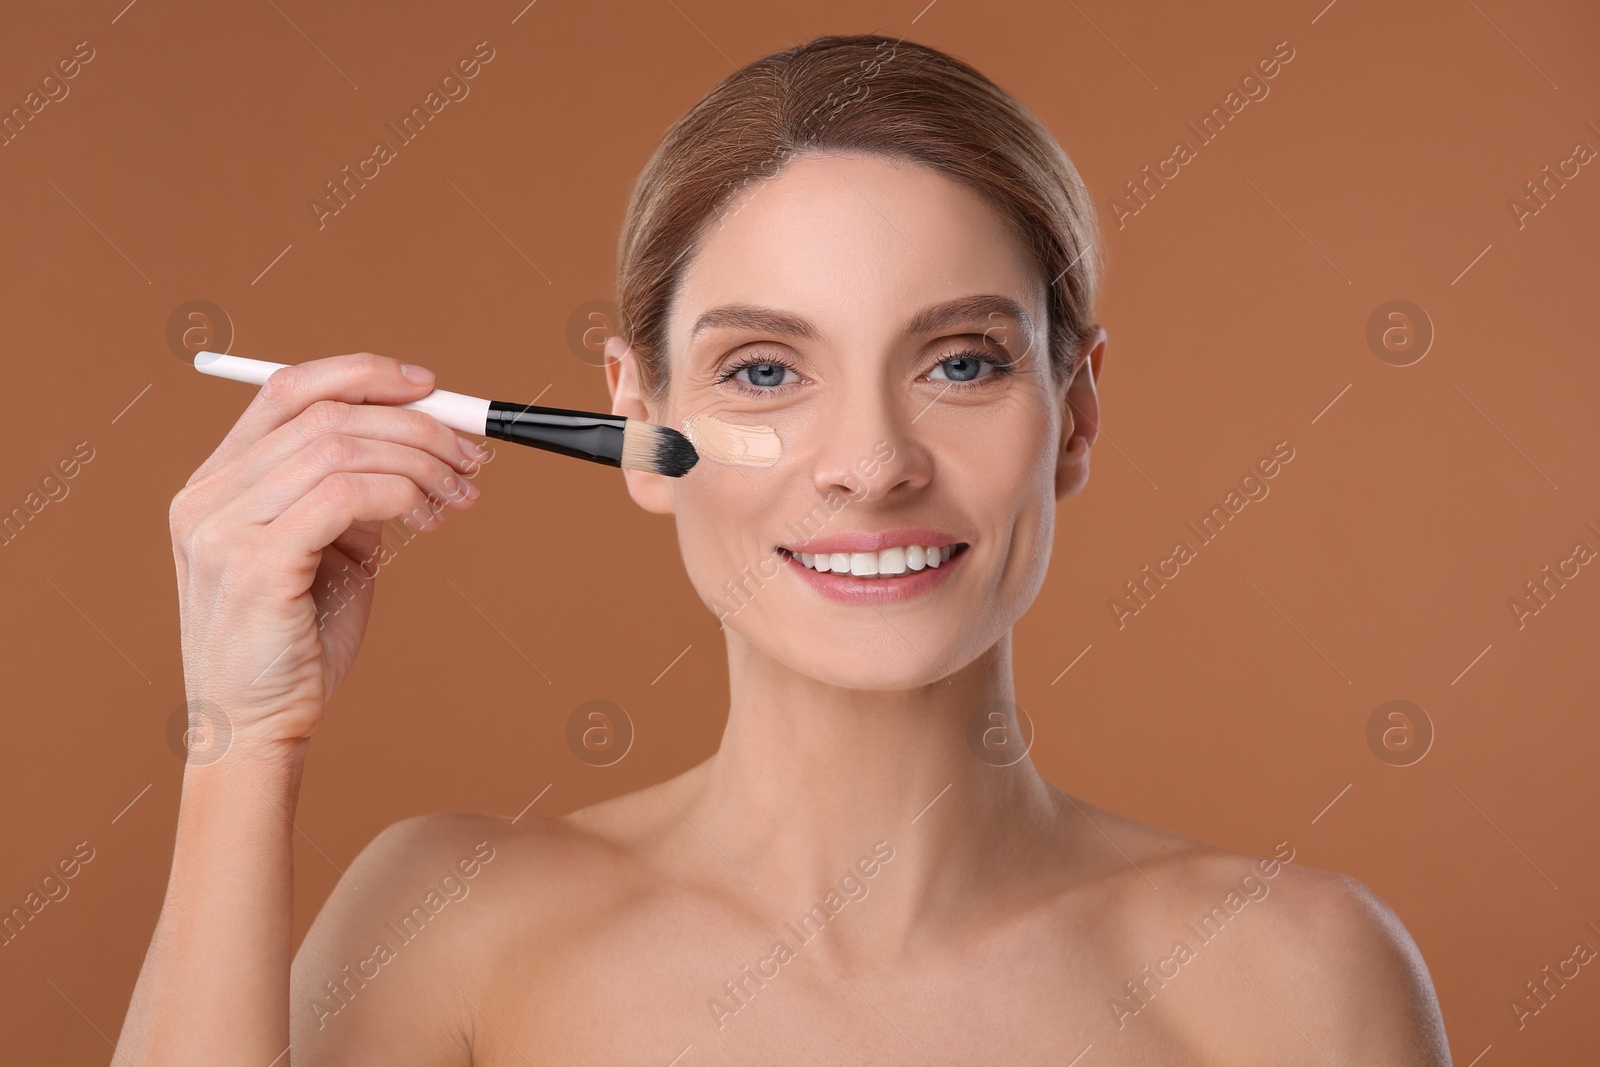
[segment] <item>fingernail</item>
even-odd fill
[[[423,367],[407,363],[402,363],[400,369],[403,376],[413,383],[422,384],[433,378],[433,372]]]
[[[464,437],[459,437],[463,451],[469,456],[475,459],[481,459],[486,453],[481,445]]]

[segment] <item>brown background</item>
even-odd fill
[[[1600,563],[1590,563],[1519,630],[1507,601],[1581,540],[1600,550],[1594,335],[1600,162],[1590,163],[1519,229],[1508,202],[1581,141],[1600,150],[1596,10],[1580,3],[1271,4],[972,3],[750,5],[717,0],[361,5],[114,1],[11,14],[0,40],[0,103],[9,110],[82,39],[97,55],[0,155],[8,416],[0,425],[0,509],[10,509],[83,439],[96,456],[0,555],[6,697],[0,904],[9,910],[81,839],[96,856],[0,955],[6,1060],[107,1063],[164,891],[182,770],[165,731],[183,696],[167,504],[248,402],[251,387],[200,377],[168,350],[167,320],[186,300],[214,300],[233,321],[233,352],[287,363],[365,348],[430,365],[446,388],[573,407],[607,407],[603,376],[565,341],[573,310],[610,296],[616,236],[629,187],[666,126],[736,65],[824,32],[880,31],[955,51],[1013,92],[1054,131],[1085,174],[1106,231],[1104,433],[1090,487],[1064,509],[1051,580],[1017,632],[1018,699],[1037,724],[1036,759],[1045,776],[1099,804],[1227,846],[1262,852],[1287,839],[1302,863],[1354,874],[1397,909],[1429,962],[1458,1064],[1582,1063],[1600,1056],[1600,965],[1588,967],[1519,1032],[1507,1000],[1581,941],[1600,949],[1595,770]],[[357,851],[389,822],[426,811],[483,810],[555,814],[671,776],[714,751],[726,713],[725,665],[714,621],[687,586],[668,519],[645,515],[605,469],[502,445],[475,512],[400,550],[386,570],[362,660],[318,733],[298,815],[297,937]],[[1119,631],[1106,604],[1281,439],[1297,452],[1257,501]],[[307,203],[483,39],[496,50],[470,87],[320,230]],[[1119,231],[1111,201],[1282,39],[1296,50],[1269,88]],[[596,697],[626,708],[638,735],[626,759],[603,770],[580,763],[563,740],[570,711]],[[1368,317],[1394,298],[1421,305],[1437,333],[1424,359],[1398,368],[1368,348]],[[1394,767],[1368,746],[1367,720],[1391,698],[1419,704],[1436,736],[1421,762]]]

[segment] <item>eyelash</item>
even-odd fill
[[[1012,372],[1013,365],[1011,361],[1001,360],[975,349],[967,349],[950,354],[936,362],[934,366],[962,359],[971,359],[986,363],[994,368],[994,373],[965,381],[951,381],[949,387],[956,390],[983,387],[989,380]],[[717,384],[729,383],[747,394],[765,395],[779,392],[787,386],[759,387],[735,379],[737,375],[745,369],[758,366],[781,366],[799,373],[798,369],[783,359],[771,357],[754,357],[729,368],[716,379]]]

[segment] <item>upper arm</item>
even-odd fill
[[[1411,935],[1393,910],[1365,885],[1349,876],[1335,875],[1335,888],[1329,888],[1333,940],[1327,946],[1334,953],[1347,946],[1343,965],[1336,972],[1343,980],[1335,991],[1342,1040],[1334,1049],[1348,1062],[1381,1054],[1386,1062],[1424,1067],[1448,1067],[1451,1061],[1438,1000],[1426,964]]]
[[[372,840],[343,874],[309,930],[292,964],[290,1012],[293,1063],[298,1067],[379,1065],[403,1062],[444,1067],[470,1067],[471,1008],[464,998],[475,928],[484,924],[483,905],[473,906],[485,864],[493,860],[493,841],[482,816],[426,815],[394,823]]]
[[[1340,1063],[1381,1063],[1411,1067],[1448,1067],[1451,1061],[1437,997],[1420,950],[1393,910],[1357,879],[1331,872],[1287,865],[1275,891],[1286,891],[1286,907],[1272,912],[1271,927],[1251,959],[1256,996],[1269,1002],[1267,1014],[1290,1023],[1302,1034],[1290,1040],[1301,1048],[1309,1041],[1321,1055]]]

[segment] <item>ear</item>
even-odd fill
[[[1058,448],[1056,475],[1056,496],[1058,500],[1065,500],[1080,491],[1088,480],[1090,448],[1097,439],[1100,415],[1096,386],[1100,373],[1108,333],[1103,326],[1096,324],[1080,352],[1073,375],[1064,392],[1062,428]]]
[[[604,348],[606,380],[612,399],[611,414],[646,422],[654,421],[640,393],[636,354],[629,343],[619,335],[607,337]],[[622,472],[630,495],[636,503],[647,511],[658,514],[673,514],[675,503],[671,479],[665,476],[623,468]]]

